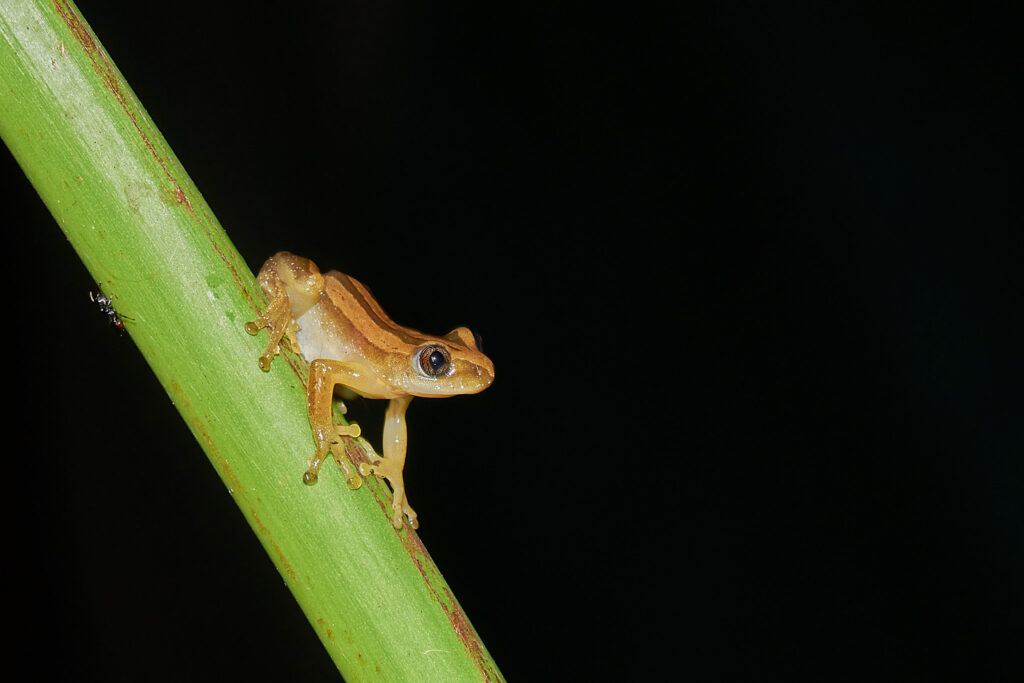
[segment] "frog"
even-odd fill
[[[363,476],[375,475],[387,480],[392,490],[392,524],[397,530],[406,519],[412,528],[418,528],[418,515],[408,502],[403,475],[407,449],[406,412],[413,397],[444,397],[478,393],[493,384],[494,364],[481,350],[479,339],[466,327],[457,327],[444,336],[432,336],[397,324],[388,316],[367,287],[353,277],[334,270],[323,274],[312,260],[282,250],[265,261],[256,278],[269,303],[256,319],[245,324],[245,330],[254,336],[266,328],[270,338],[258,361],[259,368],[268,372],[283,342],[308,362],[307,409],[315,447],[302,481],[310,486],[317,483],[319,470],[328,453],[332,453],[350,488],[359,488]],[[342,437],[358,438],[362,433],[358,424],[336,424],[333,417],[336,387],[346,398],[388,399],[383,432],[382,457],[371,457],[368,463],[360,463],[356,473],[344,449]],[[344,401],[339,401],[339,411],[345,415]]]

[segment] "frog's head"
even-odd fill
[[[411,354],[412,376],[416,386],[409,389],[412,395],[426,397],[440,397],[461,394],[475,394],[488,387],[494,380],[494,365],[480,350],[478,341],[468,328],[460,326],[443,337],[428,340],[416,347]]]

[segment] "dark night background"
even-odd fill
[[[316,2],[232,14],[195,1],[161,5],[79,2],[80,8],[254,271],[274,251],[288,249],[366,281],[395,320],[437,334],[464,323],[481,334],[498,371],[495,385],[480,396],[411,404],[408,484],[426,545],[509,680],[583,680],[677,676],[693,680],[989,679],[1024,674],[1024,443],[1019,209],[1013,172],[1021,156],[1015,23],[976,4],[951,11],[929,3],[709,3],[665,8],[536,3],[499,8],[474,3]],[[7,468],[7,617],[23,634],[22,656],[62,677],[113,680],[333,680],[337,672],[208,462],[127,336],[121,338],[87,299],[94,283],[7,152],[1,160],[3,225],[14,238],[7,300],[12,398],[30,409],[17,417]],[[358,422],[379,425],[384,403],[361,401],[352,407]],[[473,458],[453,461],[440,455],[455,433]]]

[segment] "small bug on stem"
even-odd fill
[[[104,295],[100,292],[89,292],[90,300],[97,304],[100,311],[108,316],[108,321],[112,324],[122,333],[125,329],[123,321],[127,320],[131,321],[133,318],[119,314],[113,306],[112,300]]]

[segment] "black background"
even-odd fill
[[[254,271],[274,252],[285,248],[360,278],[399,322],[436,334],[465,323],[481,334],[498,371],[495,385],[479,396],[412,403],[407,481],[423,539],[505,675],[512,680],[589,680],[650,675],[713,679],[978,679],[1024,673],[1024,508],[1019,213],[1013,172],[1021,159],[1014,23],[977,5],[949,11],[931,3],[702,3],[673,8],[527,3],[498,8],[479,3],[309,2],[230,10],[199,3],[83,3],[80,8]],[[332,680],[336,671],[221,483],[137,352],[87,300],[92,281],[9,155],[1,161],[3,220],[15,256],[8,265],[9,391],[17,406],[6,468],[8,615],[37,668],[67,676],[122,680]],[[363,425],[379,425],[384,403],[359,401],[351,409]],[[453,440],[465,459],[443,456]]]

